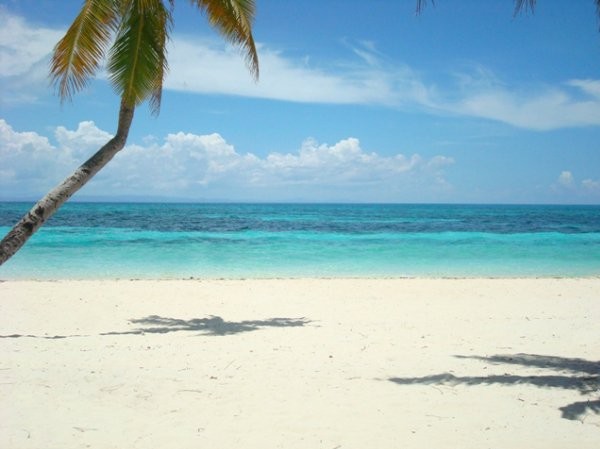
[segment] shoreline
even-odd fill
[[[116,277],[78,278],[63,278],[59,277],[51,278],[0,278],[0,283],[21,282],[92,282],[96,281],[121,282],[142,282],[146,281],[150,282],[155,281],[160,282],[183,281],[204,281],[208,282],[215,281],[300,281],[304,280],[311,281],[346,280],[350,281],[357,280],[381,280],[385,281],[392,280],[504,280],[508,281],[513,280],[540,280],[547,279],[570,280],[600,280],[600,273],[592,275],[564,276],[560,275],[514,276],[501,275],[497,276],[490,275],[486,276],[481,275],[465,276],[442,275],[428,276],[424,275],[412,276],[371,276],[367,275],[349,276],[300,276],[296,277],[280,276],[266,276],[262,277],[242,276],[229,277],[225,276],[217,277],[154,277],[150,278],[136,277],[126,277],[120,278]]]
[[[600,278],[483,279],[373,278],[350,279],[324,279],[3,281],[0,285],[0,446],[12,449],[63,448],[227,447],[313,449],[385,447],[421,448],[425,447],[502,448],[510,447],[596,449],[600,424]]]

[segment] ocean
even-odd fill
[[[212,204],[82,203],[73,202],[65,204],[12,259],[0,267],[0,279],[215,278],[339,277],[572,277],[600,275],[600,206],[353,204]],[[4,236],[15,222],[30,208],[32,204],[0,202],[0,233]]]

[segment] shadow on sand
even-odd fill
[[[186,320],[153,315],[144,318],[132,320],[129,322],[140,327],[126,331],[118,331],[101,333],[100,336],[124,335],[164,334],[174,332],[197,332],[203,335],[221,336],[253,331],[268,327],[301,327],[311,322],[305,318],[272,318],[264,320],[226,321],[222,318],[217,316],[210,316],[206,318]],[[31,335],[14,334],[10,335],[0,335],[0,338],[28,338],[51,339],[61,339],[77,337],[88,337],[92,335]]]
[[[205,335],[211,335],[220,336],[252,331],[267,327],[300,327],[310,322],[310,321],[304,318],[272,318],[264,320],[230,321],[226,321],[222,318],[217,316],[210,316],[206,318],[186,320],[153,315],[146,318],[131,320],[131,323],[140,326],[136,329],[129,331],[104,333],[100,335],[114,335],[145,334],[150,333],[161,334],[173,332],[198,332]]]
[[[416,384],[431,385],[447,385],[451,386],[464,385],[489,385],[493,384],[508,385],[530,385],[546,388],[555,388],[578,391],[582,396],[600,392],[600,363],[581,359],[566,358],[550,356],[525,354],[516,354],[514,355],[497,355],[488,357],[474,356],[455,356],[462,359],[473,359],[496,365],[501,364],[508,364],[547,369],[562,372],[558,374],[533,376],[503,375],[477,376],[457,376],[447,373],[411,378],[390,378],[389,381],[402,385],[412,385]],[[596,400],[589,399],[560,407],[562,417],[571,420],[580,420],[587,412],[600,414],[600,399]]]

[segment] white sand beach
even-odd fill
[[[9,281],[0,283],[0,447],[7,449],[134,448],[301,448],[354,449],[377,448],[597,448],[600,444],[600,278],[580,279],[379,279],[124,281]]]

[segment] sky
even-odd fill
[[[189,1],[178,0],[160,114],[154,117],[145,104],[138,107],[126,148],[73,198],[77,200],[434,203],[513,203],[600,204],[600,24],[594,0],[539,0],[534,12],[514,16],[513,0],[437,0],[415,15],[415,0],[256,0],[257,12],[253,30],[259,53],[260,78],[254,82],[239,50],[227,45]],[[115,133],[119,101],[101,70],[87,88],[62,105],[48,79],[48,63],[54,44],[61,38],[81,6],[80,0],[0,0],[0,200],[37,200],[102,146]]]

